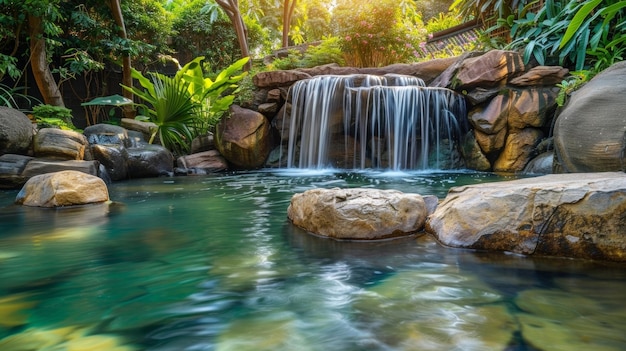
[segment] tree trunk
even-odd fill
[[[243,21],[238,5],[238,0],[216,0],[216,3],[224,10],[231,21],[235,29],[242,56],[243,57],[250,57],[247,38],[247,30]],[[248,61],[244,67],[245,72],[251,70],[251,61]]]
[[[118,35],[125,40],[127,39],[127,34],[121,8],[120,0],[110,0],[108,4],[118,28]],[[124,54],[122,57],[122,67],[123,69],[122,84],[129,87],[133,85],[131,70],[131,59],[130,54]],[[133,108],[129,105],[125,105],[122,110],[125,118],[132,118],[134,114]],[[133,93],[123,88],[123,96],[133,101]]]
[[[28,20],[30,43],[30,57],[32,72],[39,90],[42,95],[45,104],[64,107],[65,105],[60,90],[54,77],[51,73],[47,57],[42,18],[37,16],[29,15]]]
[[[283,16],[283,20],[282,41],[282,47],[285,48],[289,46],[289,33],[290,29],[291,21],[297,0],[284,0]]]

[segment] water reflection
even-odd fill
[[[538,258],[443,248],[427,235],[372,243],[335,241],[312,236],[288,224],[285,212],[293,193],[316,187],[344,187],[371,186],[444,196],[449,186],[503,179],[492,175],[473,173],[436,173],[418,172],[392,175],[365,171],[354,173],[342,171],[284,173],[267,171],[191,178],[154,179],[117,183],[110,187],[111,198],[122,205],[73,209],[69,211],[31,209],[11,205],[14,193],[0,192],[0,350],[23,350],[27,340],[32,349],[81,349],[100,350],[439,350],[555,350],[570,349],[623,350],[626,346],[622,331],[626,328],[626,274],[623,265],[588,261]]]

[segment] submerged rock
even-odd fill
[[[518,328],[513,315],[508,311],[502,295],[488,286],[475,276],[457,272],[455,266],[450,265],[446,271],[425,269],[399,272],[379,283],[366,289],[355,298],[354,307],[357,317],[368,322],[375,318],[377,328],[371,331],[390,349],[399,350],[465,350],[505,350]]]
[[[515,253],[621,261],[626,261],[626,173],[590,173],[550,175],[505,182],[472,185],[452,188],[426,224],[427,230],[435,235],[440,242],[448,246],[501,251],[510,251]]]
[[[423,228],[428,211],[423,197],[418,194],[407,194],[394,190],[366,189],[362,188],[346,189],[313,189],[293,196],[288,211],[288,216],[295,225],[315,234],[337,239],[356,240],[374,240],[408,235],[416,233]]]
[[[15,202],[22,205],[44,207],[54,207],[80,205],[105,202],[109,200],[108,191],[107,187],[102,179],[82,172],[74,171],[60,171],[62,172],[48,173],[36,176],[28,180],[17,196]]]

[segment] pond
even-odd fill
[[[339,242],[312,236],[291,226],[285,215],[292,194],[316,187],[370,187],[436,195],[443,199],[450,186],[506,180],[493,174],[426,172],[393,173],[330,171],[264,171],[206,176],[130,180],[109,185],[113,205],[57,210],[11,206],[17,191],[0,191],[0,350],[152,350],[157,351],[204,350],[342,350],[626,350],[626,271],[623,264],[552,258],[535,258],[503,253],[489,253],[441,247],[428,235],[381,242]]]

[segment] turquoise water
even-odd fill
[[[383,242],[338,242],[311,236],[290,225],[285,215],[292,194],[316,187],[372,187],[443,196],[451,186],[507,179],[493,175],[472,173],[412,173],[272,171],[199,177],[156,178],[115,183],[108,188],[114,205],[57,210],[11,206],[17,191],[0,191],[0,351],[21,350],[220,350],[622,350],[626,349],[626,270],[619,264],[563,259],[533,258],[501,253],[488,253],[440,247],[429,235]]]

